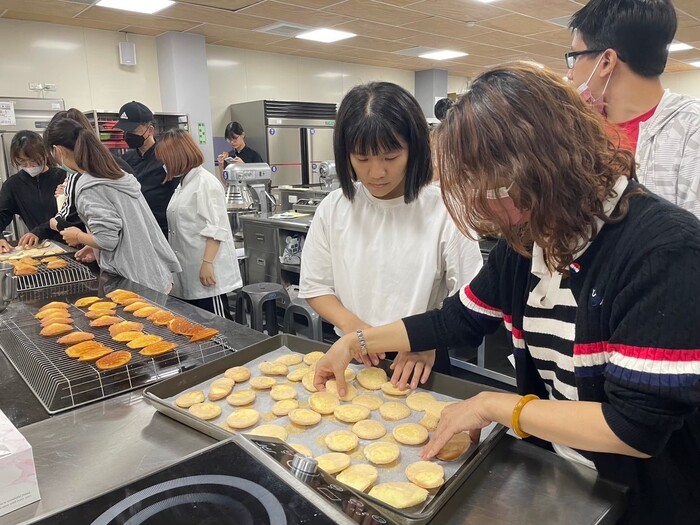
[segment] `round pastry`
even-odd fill
[[[311,409],[320,414],[325,415],[332,414],[337,406],[341,403],[337,396],[327,392],[316,392],[309,397],[309,405]]]
[[[235,392],[231,393],[226,399],[229,404],[233,406],[244,406],[248,405],[252,403],[256,400],[256,393],[252,390],[242,390]]]
[[[320,455],[316,458],[319,468],[330,474],[335,474],[342,471],[350,466],[351,460],[349,454],[334,452]]]
[[[305,355],[303,359],[304,363],[310,366],[314,364],[320,360],[325,354],[326,353],[318,351],[314,351]]]
[[[363,492],[367,490],[371,485],[375,483],[378,477],[378,472],[376,468],[368,464],[355,464],[357,465],[352,465],[336,476],[337,480],[355,489]]]
[[[439,418],[432,414],[426,413],[424,417],[419,421],[419,424],[425,427],[428,431],[432,431],[436,430],[439,423]]]
[[[394,439],[401,444],[410,445],[419,445],[425,442],[429,436],[428,430],[419,424],[415,423],[406,423],[395,426],[392,432]]]
[[[310,369],[308,366],[302,365],[293,370],[288,373],[286,377],[289,381],[296,382],[301,381],[306,373],[310,371]]]
[[[250,435],[265,437],[270,437],[277,438],[283,441],[287,439],[288,435],[287,431],[283,427],[279,425],[271,424],[265,424],[259,426],[247,433]]]
[[[359,395],[352,400],[353,404],[364,406],[371,410],[375,410],[379,408],[384,402],[379,396],[373,395]]]
[[[289,372],[288,366],[280,362],[276,362],[264,361],[257,366],[262,374],[270,376],[274,376],[281,375],[286,376]]]
[[[259,376],[251,379],[250,382],[250,386],[255,389],[260,390],[266,390],[270,389],[277,384],[276,380],[273,377]]]
[[[208,402],[204,402],[195,404],[189,407],[189,412],[196,417],[205,420],[209,420],[217,418],[221,414],[222,410],[218,404]]]
[[[364,406],[351,404],[338,405],[334,410],[334,416],[339,420],[348,423],[355,423],[367,419],[370,415],[370,409]]]
[[[454,435],[437,454],[437,458],[444,461],[454,461],[464,454],[471,444],[471,439],[468,433],[463,432]]]
[[[379,390],[388,379],[386,372],[383,369],[375,367],[368,368],[365,368],[359,371],[357,375],[357,382],[364,388],[370,390]]]
[[[298,408],[293,410],[288,413],[289,418],[294,424],[302,426],[312,426],[318,424],[321,420],[321,415],[318,413],[308,409],[304,408]]]
[[[436,401],[425,403],[423,409],[427,414],[431,414],[439,418],[440,418],[443,409],[451,403],[440,401],[434,400]]]
[[[237,383],[245,382],[249,379],[251,374],[248,368],[243,366],[237,366],[227,369],[224,373],[225,377],[228,377],[232,379]]]
[[[243,429],[248,428],[256,424],[260,420],[260,415],[258,411],[254,409],[240,409],[233,412],[227,417],[226,422],[231,428],[238,429]]]
[[[411,393],[410,387],[404,390],[400,390],[397,386],[393,385],[389,380],[381,385],[381,390],[386,394],[392,396],[403,396],[407,395]]]
[[[406,418],[410,416],[411,412],[410,408],[406,405],[402,403],[396,402],[385,402],[379,409],[380,414],[385,420],[390,421],[397,421]]]
[[[303,377],[302,380],[302,384],[307,391],[314,393],[318,391],[313,384],[315,373],[315,369],[311,368]]]
[[[270,394],[271,398],[276,401],[294,399],[297,397],[297,393],[294,387],[289,385],[277,384],[271,388]]]
[[[412,410],[419,411],[424,411],[428,405],[435,402],[436,400],[433,395],[427,392],[416,392],[409,395],[406,399],[406,403]]]
[[[298,364],[302,362],[304,356],[300,354],[296,353],[287,354],[279,357],[275,361],[283,364],[287,366],[293,366]]]
[[[344,372],[345,379],[348,383],[352,381],[356,378],[356,373],[353,369],[348,367]]]
[[[369,495],[391,506],[399,509],[412,507],[422,503],[428,498],[428,491],[409,482],[390,482],[376,485],[370,490]]]
[[[273,414],[279,417],[286,416],[292,411],[298,408],[300,403],[295,399],[284,399],[286,400],[281,400],[275,403],[271,409]]]
[[[409,481],[422,488],[427,489],[434,489],[444,485],[444,470],[442,466],[433,462],[423,461],[419,461],[406,466],[405,473]]]
[[[342,430],[333,432],[325,436],[324,441],[329,449],[336,452],[349,452],[355,449],[358,445],[359,441],[357,436],[351,432]]]
[[[398,445],[394,443],[381,441],[383,442],[375,442],[365,446],[363,452],[366,458],[371,462],[375,464],[382,465],[390,464],[398,459],[400,455],[400,449]]]
[[[357,395],[357,390],[351,385],[346,383],[346,393],[343,397],[339,396],[337,384],[336,380],[328,380],[326,383],[326,391],[338,397],[343,401],[352,401]]]
[[[235,384],[234,380],[224,377],[214,380],[211,384],[210,389],[208,395],[209,400],[214,401],[222,399],[228,396],[231,392]]]
[[[353,425],[352,430],[360,439],[373,440],[383,437],[386,433],[386,429],[384,425],[376,420],[366,419],[365,420],[359,421]]]
[[[176,406],[183,408],[188,408],[195,404],[204,402],[205,398],[205,395],[203,391],[199,390],[200,391],[193,391],[185,393],[179,396],[175,401]]]
[[[307,457],[312,458],[313,458],[313,452],[306,446],[302,444],[294,443],[289,443],[289,446],[295,450],[297,452]]]

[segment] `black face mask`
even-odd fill
[[[132,149],[136,149],[142,147],[146,139],[141,135],[136,134],[128,132],[124,134],[124,139],[128,146]]]

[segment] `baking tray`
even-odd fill
[[[218,440],[224,440],[232,437],[229,432],[218,426],[220,420],[225,421],[225,417],[221,416],[212,422],[201,420],[173,406],[172,400],[185,391],[190,390],[219,376],[227,369],[234,366],[246,365],[285,346],[293,352],[304,354],[314,351],[326,351],[330,346],[318,342],[286,334],[282,334],[255,344],[200,367],[146,388],[143,395],[152,401],[158,411]],[[448,480],[446,468],[446,482],[441,488],[423,508],[396,509],[370,497],[365,493],[356,493],[362,497],[385,509],[395,517],[397,522],[416,525],[428,522],[434,516],[469,475],[473,472],[483,459],[505,433],[506,429],[500,425],[495,425],[492,431],[477,445],[473,445],[464,457],[463,463]],[[435,372],[421,389],[453,398],[463,399],[490,388],[436,373]],[[385,361],[380,365],[390,374],[388,367],[391,362]],[[390,431],[394,423],[382,421]],[[304,442],[300,439],[294,440],[294,435],[290,435],[289,441]],[[420,447],[402,447],[402,452],[408,448],[418,449]],[[269,422],[261,418],[260,424]],[[397,422],[402,423],[414,420],[410,419]],[[380,391],[374,393],[384,397]],[[345,430],[349,426],[343,423]]]

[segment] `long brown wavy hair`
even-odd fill
[[[542,247],[548,267],[565,273],[577,253],[597,234],[596,218],[606,223],[620,222],[627,213],[629,194],[624,196],[614,215],[606,217],[603,207],[605,200],[616,195],[612,187],[620,176],[636,178],[633,153],[618,148],[605,123],[560,76],[529,63],[515,63],[496,67],[480,75],[448,114],[443,124],[438,128],[435,146],[443,199],[456,225],[466,235],[500,233],[514,250],[525,256],[531,256],[533,241]],[[495,212],[491,206],[498,206],[501,201],[486,199],[487,191],[511,186],[509,193],[517,207],[529,214],[529,220],[521,225],[511,225],[507,217]]]

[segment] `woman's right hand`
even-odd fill
[[[354,357],[354,352],[351,347],[351,343],[355,337],[355,333],[346,335],[337,340],[320,360],[316,364],[313,384],[316,389],[320,391],[325,391],[325,385],[328,380],[335,378],[338,390],[341,397],[345,395],[347,389],[345,377],[345,371],[348,365]]]
[[[217,158],[219,166],[221,166],[223,169],[224,160],[229,157],[228,152],[222,152],[224,153],[219,154]]]
[[[54,196],[57,197],[65,194],[65,183],[61,183],[56,187]]]

